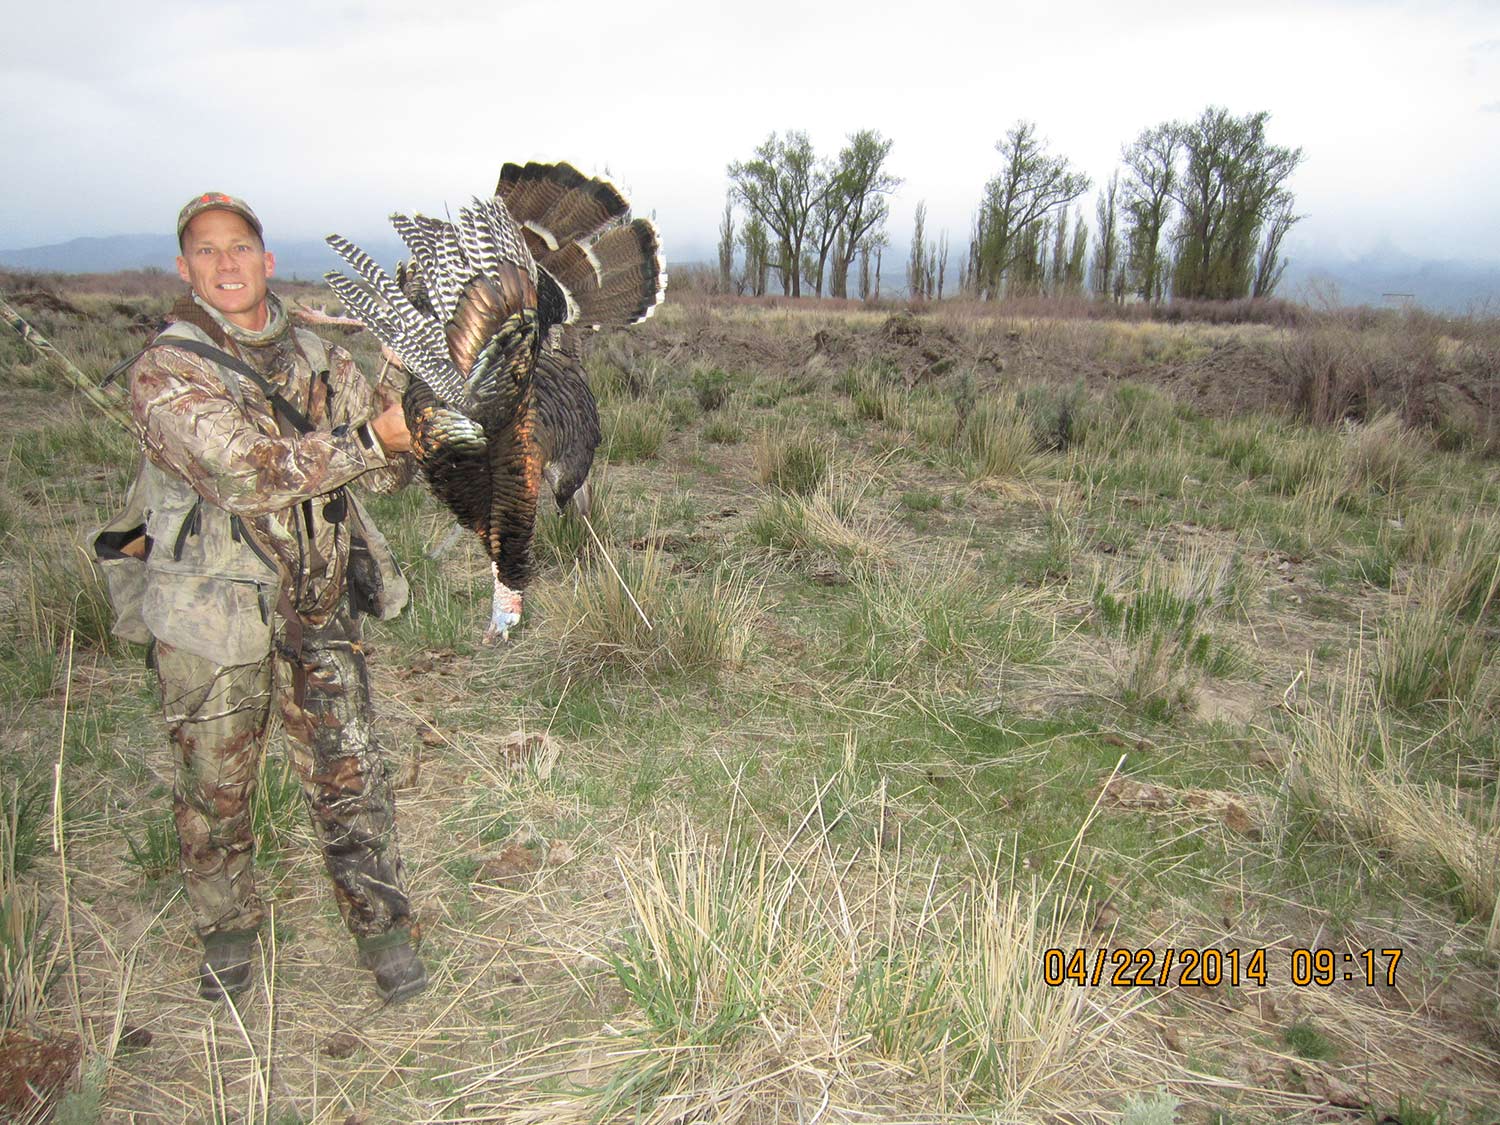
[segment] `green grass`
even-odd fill
[[[1493,465],[1386,422],[1316,429],[1279,417],[1216,418],[1114,374],[1269,348],[1279,333],[923,309],[913,323],[957,362],[908,389],[906,363],[879,354],[887,312],[708,304],[669,304],[648,326],[592,340],[587,364],[609,435],[594,472],[594,521],[609,562],[576,518],[543,509],[524,625],[503,646],[476,646],[489,606],[487,563],[471,541],[427,559],[451,521],[420,487],[369,504],[409,572],[414,600],[398,621],[367,624],[382,742],[405,753],[414,731],[439,730],[397,806],[434,985],[407,1013],[388,1065],[341,1070],[339,1116],[687,1120],[829,1118],[995,1120],[1271,1120],[1287,1103],[1234,1077],[1301,1058],[1378,1071],[1384,1090],[1422,1090],[1430,1060],[1459,1040],[1476,1067],[1500,1065],[1475,1030],[1488,1011],[1497,883],[1494,607],[1500,549]],[[275,986],[310,989],[266,1024],[183,1021],[192,956],[176,890],[158,707],[136,651],[114,644],[66,545],[103,514],[135,451],[66,422],[17,443],[4,463],[7,588],[0,670],[16,752],[0,762],[0,799],[21,810],[0,935],[14,1019],[73,1025],[59,970],[75,971],[100,1043],[118,995],[123,1018],[158,1032],[151,1050],[114,1053],[100,1113],[214,1117],[259,1074],[247,1054],[278,1059],[267,1119],[310,1113],[317,1045],[366,988],[324,889],[295,778],[271,751],[256,801],[255,833],[283,941]],[[1287,1012],[1253,1036],[1224,1038],[1219,1006],[1171,995],[1049,987],[1037,978],[1045,946],[1280,942],[1305,932],[1336,948],[1388,932],[1415,953],[1401,967],[1405,995],[1442,994],[1445,1004],[1394,1013],[1378,1052],[1358,1038],[1367,991],[1320,994],[1317,1013]],[[88,919],[88,953],[67,964],[46,795],[62,761],[73,925]],[[510,841],[536,847],[545,865],[523,889],[475,888],[480,863]],[[554,740],[546,770],[514,766],[502,747],[518,727]],[[859,361],[777,362],[824,327]],[[1159,801],[1117,802],[1102,788],[1120,762],[1131,785],[1156,787]],[[1482,1121],[1485,1101],[1455,1065],[1444,1092]],[[143,883],[140,867],[165,874],[147,893],[94,897]],[[1162,1025],[1180,1030],[1184,1052],[1161,1045]],[[665,340],[700,341],[681,364]],[[765,363],[742,362],[761,332]]]
[[[655,458],[661,449],[667,429],[661,406],[650,401],[624,402],[601,418],[604,434],[599,452],[612,463],[631,464]]]
[[[744,428],[731,411],[719,411],[707,420],[702,431],[702,436],[705,441],[718,445],[735,445],[744,440],[745,434]]]
[[[937,559],[899,570],[883,566],[861,570],[853,585],[853,602],[842,630],[844,646],[840,664],[854,680],[911,688],[930,679],[940,683],[951,677],[966,688],[1003,663],[1034,663],[1046,653],[1050,631],[1037,614],[1032,599],[1020,591],[995,597],[948,559]]]
[[[273,761],[263,761],[251,809],[252,829],[258,854],[264,856],[275,855],[288,841],[295,829],[306,821],[306,808],[300,783],[290,760],[283,757]]]
[[[136,869],[148,881],[158,881],[176,873],[179,869],[179,854],[176,828],[170,817],[159,816],[149,821],[139,833],[126,833],[125,840],[127,851],[124,861]]]
[[[943,504],[943,498],[940,493],[923,489],[903,492],[900,499],[903,507],[914,512],[924,512],[940,510]]]
[[[1092,598],[1103,627],[1125,642],[1129,650],[1118,682],[1122,701],[1154,720],[1161,721],[1191,706],[1194,680],[1198,672],[1220,678],[1233,674],[1240,662],[1234,650],[1215,637],[1211,629],[1214,620],[1234,610],[1243,612],[1249,595],[1250,573],[1238,557],[1191,550],[1171,561],[1151,560],[1132,577],[1113,585],[1101,574],[1096,579]]]
[[[1326,1037],[1310,1020],[1300,1020],[1286,1026],[1281,1033],[1282,1041],[1297,1057],[1314,1061],[1332,1059],[1337,1052]]]

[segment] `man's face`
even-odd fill
[[[178,273],[200,298],[234,324],[252,331],[259,331],[267,322],[267,279],[274,273],[274,255],[266,251],[253,229],[239,214],[214,208],[196,215],[184,231],[181,254],[177,259]]]

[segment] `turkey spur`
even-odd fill
[[[460,209],[457,221],[393,214],[390,221],[411,255],[391,277],[355,245],[335,234],[326,239],[354,272],[325,275],[346,308],[398,358],[410,377],[403,404],[416,455],[432,490],[463,526],[479,535],[492,562],[496,584],[486,641],[504,636],[519,618],[520,594],[533,573],[532,545],[540,480],[546,479],[560,508],[572,498],[586,507],[586,480],[600,436],[597,410],[580,363],[580,333],[642,321],[661,303],[667,280],[656,229],[647,219],[628,220],[628,204],[618,190],[602,179],[585,177],[569,164],[505,164],[494,197]]]

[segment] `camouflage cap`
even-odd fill
[[[249,224],[259,238],[264,241],[263,229],[260,221],[248,204],[240,199],[221,192],[206,192],[191,199],[180,211],[177,223],[177,236],[180,244],[186,228],[192,219],[204,211],[216,209],[229,211],[239,215]]]

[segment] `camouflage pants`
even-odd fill
[[[305,686],[300,707],[295,698],[296,668],[282,648],[257,664],[226,667],[157,641],[154,658],[161,685],[163,708],[176,763],[173,805],[185,886],[200,936],[254,930],[264,920],[264,906],[254,887],[251,810],[273,697],[288,735],[291,753],[343,920],[358,940],[409,929],[411,912],[397,840],[393,797],[385,760],[373,734],[368,674],[357,625],[341,608],[323,627],[304,627],[300,664]]]

